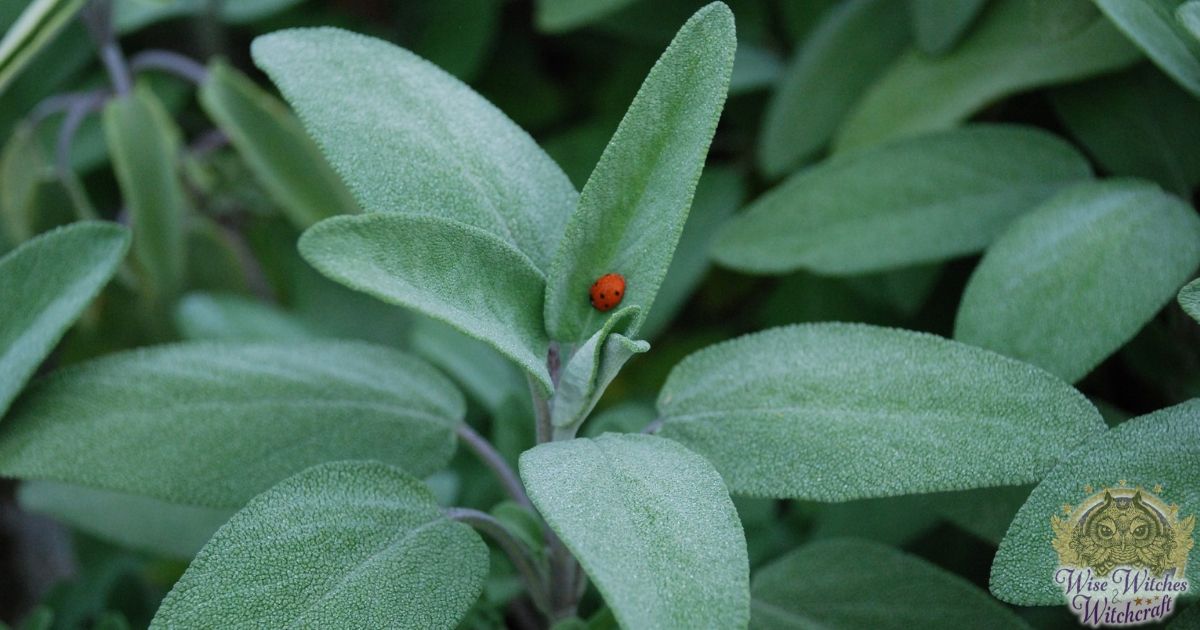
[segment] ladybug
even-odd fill
[[[624,296],[626,283],[624,277],[615,273],[609,273],[602,276],[594,282],[589,291],[591,305],[599,311],[604,312],[608,311],[619,305]]]

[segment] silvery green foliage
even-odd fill
[[[1185,2],[1181,0],[1145,0],[1141,2],[1128,2],[1124,0],[1095,0],[1096,4],[1115,25],[1144,51],[1149,58],[1183,87],[1194,95],[1200,97],[1200,41],[1190,32],[1184,20],[1178,19],[1176,12]]]
[[[211,626],[450,628],[456,625],[480,594],[488,566],[487,548],[468,526],[448,520],[423,483],[399,470],[378,463],[336,462],[307,469],[254,498],[215,534],[167,596],[150,626],[156,628]]]
[[[829,501],[1035,482],[1078,443],[1105,427],[1099,413],[1080,393],[1049,373],[1006,357],[928,334],[862,325],[814,324],[772,329],[721,343],[695,353],[675,367],[659,395],[658,410],[665,421],[660,434],[679,441],[712,461],[735,493]]]
[[[565,438],[574,437],[575,433],[598,402],[600,397],[626,362],[636,354],[646,352],[650,347],[647,342],[630,339],[623,334],[638,316],[640,309],[636,306],[628,306],[609,316],[604,326],[585,342],[563,368],[551,405],[551,421],[557,434]]]
[[[742,527],[721,477],[706,460],[676,443],[653,436],[606,434],[596,438],[581,438],[538,445],[521,456],[520,470],[531,499],[548,523],[582,564],[623,627],[649,629],[745,627],[749,616],[749,569]]]
[[[235,507],[284,478],[314,464],[345,458],[379,459],[424,476],[446,465],[455,447],[454,427],[465,415],[463,397],[445,377],[417,358],[389,349],[355,342],[317,341],[309,342],[243,343],[202,342],[162,346],[116,354],[61,370],[32,386],[0,428],[0,474],[17,478],[58,480],[177,502],[216,507]]]
[[[1109,180],[1067,188],[1012,225],[985,254],[962,295],[954,338],[1036,364],[1070,382],[1079,380],[1113,352],[1130,340],[1177,292],[1200,264],[1200,220],[1187,204],[1150,183],[1131,180]]]
[[[1198,322],[1200,322],[1200,279],[1194,280],[1183,287],[1179,292],[1177,298],[1180,305],[1186,313]]]
[[[82,222],[50,232],[27,242],[0,259],[0,331],[0,416],[74,321],[116,271],[128,248],[130,238],[127,230],[118,226],[96,222]]]

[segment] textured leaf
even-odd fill
[[[752,629],[860,628],[903,629],[916,627],[931,628],[1027,628],[1020,618],[968,581],[922,559],[882,544],[852,539],[841,539],[816,542],[803,546],[756,572],[752,587]],[[847,563],[853,563],[854,571],[847,570]]]
[[[713,251],[717,262],[745,272],[781,273],[802,269],[833,275],[855,274],[897,268],[961,256],[983,249],[1016,217],[1037,205],[1065,184],[1090,178],[1088,162],[1065,142],[1045,132],[1014,126],[979,125],[905,140],[835,158],[795,174],[757,200],[721,232]]]
[[[193,293],[180,300],[175,312],[175,320],[177,328],[183,337],[190,340],[227,340],[270,341],[303,340],[321,336],[304,321],[271,305],[236,295]]]
[[[0,42],[0,93],[4,92],[7,87],[41,50],[47,46],[61,30],[65,27],[84,4],[84,0],[34,0],[29,2],[15,22],[8,28]]]
[[[627,332],[634,335],[657,293],[686,220],[691,200],[725,100],[736,44],[733,17],[727,6],[719,2],[707,5],[686,22],[650,72],[580,195],[578,206],[570,218],[549,274],[545,305],[546,329],[553,340],[580,343],[601,327],[604,318],[590,305],[586,291],[596,279],[607,273],[620,273],[628,282],[622,304],[641,306],[642,313]]]
[[[179,129],[155,95],[144,85],[140,85],[132,94],[111,100],[103,112],[104,129],[115,172],[133,227],[133,254],[156,300],[170,301],[181,288],[185,270],[184,222],[188,211],[187,198],[177,171],[181,139]]]
[[[903,57],[873,87],[846,121],[835,140],[835,149],[843,150],[877,143],[887,139],[952,127],[987,105],[1007,95],[1047,85],[1094,76],[1128,65],[1140,57],[1136,49],[1085,0],[1058,0],[1048,3],[1078,14],[1077,19],[1086,20],[1081,26],[1054,33],[1046,33],[1045,16],[1038,14],[1039,3],[1027,0],[990,2],[970,36],[953,51],[941,57],[930,57],[913,50]]]
[[[665,422],[660,434],[680,441],[714,463],[734,493],[831,501],[1034,482],[1074,445],[1105,426],[1096,409],[1073,388],[1037,368],[985,351],[924,333],[852,324],[811,324],[772,329],[716,345],[691,355],[673,369],[659,396],[658,409]]]
[[[396,351],[354,342],[317,341],[268,343],[192,343],[158,347],[112,355],[60,371],[32,387],[0,429],[0,476],[69,482],[175,502],[221,507],[238,507],[255,494],[305,467],[340,458],[376,459],[400,465],[416,475],[425,476],[448,463],[455,445],[453,430],[465,413],[463,398],[450,382],[423,362]]]
[[[147,497],[48,481],[30,481],[22,484],[17,493],[22,510],[45,514],[89,534],[120,545],[174,558],[190,560],[233,513],[232,509],[173,504]]]
[[[216,533],[164,600],[150,627],[155,628],[210,626],[223,627],[345,627],[454,628],[479,596],[488,570],[487,546],[468,526],[447,519],[424,484],[397,469],[376,463],[338,462],[314,467],[286,480],[255,498]]]
[[[299,249],[306,260],[329,278],[390,303],[405,306],[445,322],[468,335],[489,344],[534,376],[548,391],[551,385],[545,365],[548,347],[541,316],[545,284],[542,274],[524,255],[488,232],[441,218],[389,213],[331,218],[309,229],[300,240]]]
[[[1151,489],[1161,485],[1163,491],[1154,493],[1170,504],[1178,504],[1181,518],[1200,514],[1200,438],[1200,400],[1193,400],[1130,420],[1110,430],[1091,437],[1060,463],[1041,481],[1021,508],[1001,544],[992,568],[991,590],[999,599],[1021,605],[1061,605],[1065,596],[1052,577],[1060,561],[1052,544],[1051,516],[1061,515],[1064,505],[1076,505],[1090,493],[1083,488],[1090,485],[1096,490],[1114,486],[1123,481],[1133,486]],[[1189,555],[1186,576],[1194,585],[1200,578],[1200,555],[1194,550]]]
[[[1175,18],[1194,39],[1200,41],[1200,0],[1187,0],[1178,6],[1175,12]]]
[[[1077,186],[1063,191],[1017,222],[991,247],[969,280],[961,301],[955,327],[955,338],[1038,365],[1072,383],[1080,379],[1134,336],[1178,291],[1200,264],[1200,220],[1188,205],[1147,182],[1111,180]]]
[[[761,168],[768,176],[777,177],[786,173],[805,159],[814,155],[830,141],[844,117],[882,72],[905,50],[910,40],[905,3],[891,0],[852,0],[827,11],[803,46],[796,51],[766,109],[759,138],[757,159]]]
[[[129,246],[129,231],[117,225],[95,222],[82,222],[58,229],[27,242],[0,259],[0,353],[0,417],[65,332],[115,272]]]
[[[636,1],[637,0],[536,0],[536,22],[539,30],[552,33],[560,33],[580,27],[604,17]]]
[[[638,306],[628,306],[609,316],[603,327],[584,343],[563,368],[551,402],[551,419],[556,431],[556,439],[570,439],[598,402],[607,387],[617,375],[621,368],[633,355],[647,351],[650,347],[647,342],[630,339],[622,334],[638,316]]]
[[[622,627],[652,630],[660,628],[744,628],[749,616],[749,567],[741,524],[720,476],[706,461],[678,444],[652,436],[609,434],[593,439],[584,438],[543,444],[521,455],[519,470],[534,505],[587,571]]]
[[[1055,109],[1071,131],[1106,170],[1114,174],[1149,178],[1176,194],[1189,195],[1192,188],[1200,182],[1200,152],[1194,149],[1200,145],[1200,129],[1194,122],[1200,118],[1200,102],[1153,68],[1143,65],[1130,71],[1060,88],[1051,93]]]
[[[490,232],[525,254],[545,271],[578,195],[566,176],[524,131],[466,85],[408,51],[379,40],[331,28],[289,30],[256,38],[252,50],[256,63],[270,75],[356,197],[363,210],[370,212],[394,211],[445,216]]]
[[[952,49],[986,4],[986,0],[960,0],[953,2],[946,2],[942,0],[910,0],[909,4],[916,43],[919,49],[928,54],[942,54]]]
[[[1198,322],[1200,322],[1200,279],[1194,280],[1183,287],[1179,292],[1177,298],[1180,305],[1186,313]]]
[[[1096,4],[1113,23],[1144,51],[1149,58],[1180,85],[1196,96],[1200,98],[1200,43],[1175,16],[1176,10],[1184,4],[1184,0],[1143,0],[1136,2],[1125,0],[1094,0]]]
[[[322,219],[338,214],[354,212],[358,209],[353,198],[294,116],[283,104],[226,63],[218,61],[210,65],[207,77],[199,92],[200,102],[209,116],[229,138],[257,179],[296,227],[305,228]]]

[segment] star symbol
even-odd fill
[[[1153,493],[1157,494],[1161,493],[1163,490],[1163,486],[1160,484],[1156,484],[1153,489]]]
[[[1142,605],[1143,603],[1143,599],[1139,597],[1134,599],[1134,604],[1137,605]]]

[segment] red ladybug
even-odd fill
[[[624,277],[615,273],[610,273],[602,276],[594,282],[589,291],[591,305],[599,311],[604,312],[608,311],[619,305],[624,296],[626,283]]]

